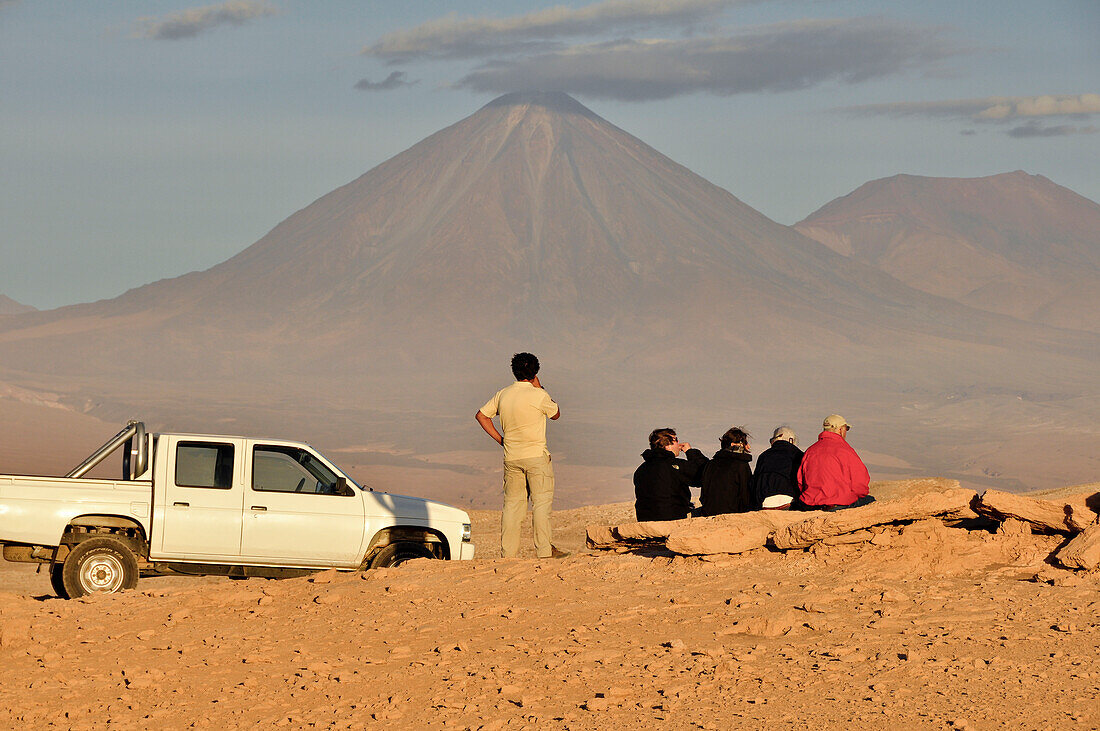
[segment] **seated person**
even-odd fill
[[[753,475],[754,494],[756,507],[763,509],[788,509],[793,501],[799,494],[797,475],[804,453],[797,447],[797,437],[793,429],[787,426],[779,426],[774,431],[770,442],[771,446],[758,457]]]
[[[701,481],[700,508],[699,515],[710,516],[728,513],[748,512],[757,508],[752,486],[752,474],[749,464],[752,459],[748,433],[739,427],[732,427],[720,437],[721,450],[716,452],[704,469]]]
[[[636,498],[635,508],[638,521],[661,521],[687,518],[692,508],[690,486],[697,486],[703,470],[708,461],[702,453],[685,442],[678,441],[675,430],[670,428],[663,428],[652,431],[649,437],[650,448],[642,453],[643,463],[638,467],[633,476]],[[677,459],[681,453],[686,451],[686,459]]]
[[[799,500],[795,507],[808,510],[833,510],[864,505],[875,500],[869,493],[869,474],[867,468],[846,440],[846,436],[851,427],[841,415],[833,414],[825,418],[817,442],[806,450],[797,474],[800,491]]]

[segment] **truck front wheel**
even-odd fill
[[[410,541],[397,541],[382,548],[370,562],[370,568],[380,568],[397,566],[409,560],[420,558],[435,558],[434,554],[426,545]]]
[[[109,537],[88,538],[77,544],[66,557],[62,566],[61,577],[62,584],[69,597],[75,598],[95,593],[113,593],[136,586],[139,576],[136,558],[131,550],[119,540]]]

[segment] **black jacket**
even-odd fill
[[[747,512],[758,508],[752,486],[752,475],[749,463],[752,459],[751,453],[733,451],[724,449],[717,451],[704,470],[701,481],[702,486],[700,498],[701,506],[700,515],[709,516],[727,513]]]
[[[797,473],[803,457],[803,451],[786,440],[778,440],[758,457],[753,479],[756,507],[760,507],[766,497],[777,495],[786,495],[797,498],[800,494],[797,482]]]
[[[642,453],[643,463],[635,471],[633,479],[635,487],[636,501],[635,507],[638,521],[660,521],[686,518],[692,508],[690,486],[698,486],[702,471],[709,460],[697,449],[690,449],[685,453],[686,459],[678,459],[668,450],[651,448]]]

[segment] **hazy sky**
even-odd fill
[[[566,90],[599,114],[781,223],[790,224],[869,180],[901,173],[972,178],[1023,168],[1100,202],[1100,0],[802,0],[604,0],[600,2],[505,2],[237,0],[207,5],[169,0],[0,0],[0,293],[42,309],[114,296],[132,287],[217,264],[251,244],[288,215],[508,90]]]

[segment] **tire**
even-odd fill
[[[51,585],[56,594],[63,599],[70,599],[69,595],[64,586],[62,574],[63,564],[56,563],[51,564],[49,572]]]
[[[410,541],[400,541],[390,544],[381,549],[370,562],[370,568],[377,568],[394,567],[413,559],[422,558],[435,558],[435,554],[424,544]]]
[[[70,598],[75,598],[95,593],[114,593],[127,589],[132,589],[137,585],[139,574],[136,558],[130,548],[116,538],[106,537],[88,538],[77,544],[66,557],[61,570],[61,583]]]

